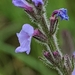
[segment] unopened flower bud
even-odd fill
[[[50,53],[48,51],[44,51],[44,55],[48,60],[50,57]]]
[[[51,16],[50,19],[50,34],[54,34],[57,28],[58,20],[56,17]]]
[[[43,55],[44,55],[47,60],[53,64],[55,64],[55,63],[52,57],[48,51],[44,51]]]
[[[47,38],[46,37],[39,29],[35,29],[33,35],[33,37],[40,41],[45,42],[47,42]]]
[[[53,54],[54,57],[56,61],[56,63],[59,63],[61,61],[61,57],[58,51],[54,51]]]
[[[59,56],[60,56],[58,51],[54,51],[53,53],[54,57]]]

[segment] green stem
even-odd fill
[[[51,50],[55,50],[54,47],[52,40],[51,42],[51,38],[48,28],[47,24],[48,26],[48,23],[44,14],[41,16],[41,26],[43,31],[47,37],[48,41],[48,44]]]
[[[49,51],[53,59],[53,61],[55,61],[54,57],[52,53],[52,50],[54,50],[54,47],[52,42],[51,41],[49,32],[48,28],[47,24],[48,26],[48,23],[46,19],[45,20],[45,16],[44,13],[41,17],[41,23],[40,21],[42,29],[44,33],[47,37],[48,41],[47,40],[47,45],[48,45],[50,50]]]
[[[62,59],[62,53],[59,48],[57,41],[56,35],[55,33],[52,37],[52,40],[55,46],[59,53]]]

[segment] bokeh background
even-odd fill
[[[54,70],[46,67],[42,62],[43,61],[40,61],[38,57],[42,55],[42,50],[43,50],[42,46],[33,39],[32,38],[31,51],[30,55],[26,55],[25,53],[20,53],[16,54],[15,52],[15,48],[20,45],[19,44],[18,40],[16,36],[16,33],[20,31],[22,26],[24,23],[28,23],[36,27],[36,25],[32,23],[28,16],[28,14],[27,16],[23,9],[15,7],[12,3],[12,0],[0,0],[0,75],[58,75],[58,73]],[[68,9],[69,21],[61,21],[60,19],[59,24],[59,28],[57,36],[58,38],[59,46],[60,46],[63,53],[69,52],[69,54],[73,52],[74,51],[75,39],[75,0],[48,0],[48,3],[46,7],[47,8],[46,12],[47,10],[47,17],[50,18],[50,16],[53,10],[61,8],[66,8]]]

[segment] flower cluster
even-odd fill
[[[33,27],[28,24],[24,24],[21,31],[19,32],[21,33],[17,33],[17,36],[19,40],[20,45],[21,46],[17,48],[15,52],[26,52],[28,55],[30,52],[30,47],[31,39],[33,35],[34,31]],[[31,4],[30,4],[25,0],[12,0],[12,3],[16,6],[24,9],[31,12],[33,8]],[[63,9],[59,9],[57,15],[58,16],[59,16],[63,19],[68,20],[68,17],[66,11],[67,13],[67,9],[61,8]],[[32,0],[32,1],[35,5],[36,6],[40,5],[39,4],[43,5],[44,4],[43,0]],[[34,38],[36,36],[35,34]],[[38,32],[38,31],[37,30],[37,32]],[[38,35],[38,34],[37,33],[37,35]]]
[[[62,73],[62,75],[70,75],[70,74],[74,75],[75,73],[75,69],[73,68],[74,62],[71,61],[73,60],[72,58],[70,62],[70,59],[68,55],[62,55],[62,54],[59,50],[59,48],[56,42],[57,39],[56,38],[55,40],[56,36],[55,37],[58,27],[59,16],[62,20],[69,20],[69,18],[67,14],[67,9],[63,8],[56,10],[54,10],[50,18],[50,20],[47,20],[46,15],[44,11],[45,7],[45,2],[48,0],[32,0],[29,2],[26,0],[12,0],[12,3],[16,6],[24,9],[27,14],[28,14],[31,19],[32,17],[32,21],[34,19],[36,25],[37,23],[38,28],[34,29],[30,24],[24,24],[21,31],[18,33],[17,34],[18,39],[20,44],[20,46],[16,48],[15,52],[17,53],[20,52],[26,52],[28,55],[30,52],[31,47],[31,42],[32,38],[34,38],[41,42],[42,46],[43,44],[46,50],[43,54],[44,60],[42,58],[43,62],[45,59],[46,61],[45,63],[50,65],[54,67],[55,68],[57,67],[58,68],[57,70],[56,68],[57,72],[59,68],[59,74],[60,73]]]

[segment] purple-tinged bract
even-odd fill
[[[32,6],[25,0],[12,0],[12,3],[16,6],[22,8],[24,8],[26,10],[32,11]]]
[[[28,24],[24,24],[21,31],[19,32],[21,33],[17,33],[18,41],[19,39],[20,46],[16,48],[15,52],[17,53],[20,52],[26,52],[28,55],[30,52],[30,46],[32,37],[34,32],[34,28],[30,25]]]
[[[58,10],[57,16],[58,16],[63,20],[69,20],[69,18],[67,14],[67,9],[62,8]]]
[[[34,6],[43,5],[44,4],[43,0],[32,0],[32,2],[36,5]]]

